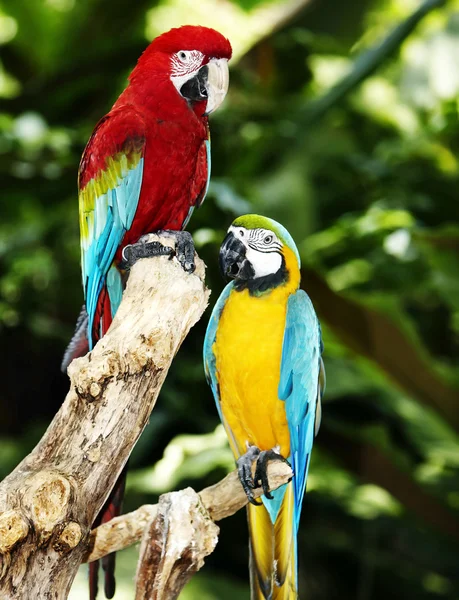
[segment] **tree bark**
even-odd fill
[[[135,600],[176,600],[184,586],[190,579],[204,564],[204,558],[212,552],[217,544],[219,529],[211,519],[203,506],[199,496],[194,490],[188,488],[184,490],[163,495],[160,499],[156,516],[149,524],[143,534],[137,571]]]
[[[209,293],[204,284],[204,264],[197,258],[197,271],[192,275],[186,274],[175,259],[160,258],[142,259],[132,268],[122,302],[109,331],[89,354],[72,362],[68,370],[71,382],[67,398],[38,445],[0,485],[0,600],[65,599],[78,568],[88,550],[91,526],[127,460],[132,449],[147,423],[173,358],[189,330],[200,318],[207,304]],[[160,240],[171,246],[171,239]]]

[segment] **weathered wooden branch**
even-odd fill
[[[136,600],[175,600],[189,579],[204,565],[204,560],[214,549],[218,540],[219,529],[214,522],[232,515],[247,504],[247,498],[238,479],[236,470],[219,482],[197,493],[190,488],[180,491],[162,495],[158,505],[145,505],[134,511],[116,518],[98,527],[91,532],[89,548],[83,561],[90,562],[99,559],[108,554],[125,548],[141,541],[141,546],[136,579]],[[268,464],[268,476],[271,491],[290,481],[293,474],[291,469],[285,462],[276,462]],[[253,493],[256,499],[263,493],[259,487]]]
[[[178,492],[174,492],[161,496],[158,506],[156,517],[150,522],[143,535],[136,577],[136,600],[175,600],[186,583],[204,565],[204,558],[214,550],[218,539],[219,528],[210,518],[203,506],[199,496],[194,490],[188,488]]]
[[[204,286],[204,264],[197,258],[197,269],[194,275],[187,275],[176,261],[164,257],[141,260],[133,267],[123,299],[109,332],[87,356],[76,360],[68,367],[71,383],[67,398],[38,445],[0,485],[0,600],[65,599],[80,563],[87,552],[91,525],[113,486],[139,436],[147,423],[172,360],[189,330],[201,316],[206,306],[209,293]],[[168,237],[163,243],[172,245]]]
[[[158,510],[158,505],[144,505],[134,511],[117,517],[91,531],[89,547],[83,561],[90,562],[97,560],[109,553],[123,549],[140,541],[150,522],[156,518]],[[218,483],[202,490],[198,495],[200,499],[202,509],[208,516],[214,522],[233,515],[247,504],[247,498],[238,479],[237,471],[233,471]],[[289,466],[283,462],[273,462],[268,464],[268,475],[271,491],[288,482],[292,476],[292,472]],[[263,493],[259,487],[252,492],[256,499]]]

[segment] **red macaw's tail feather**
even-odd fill
[[[89,350],[89,345],[87,335],[88,314],[87,314],[85,305],[83,305],[76,323],[74,334],[65,352],[61,365],[62,372],[66,373],[67,368],[74,358],[77,358],[85,355]]]
[[[89,351],[90,347],[88,339],[88,316],[85,305],[83,305],[77,320],[74,334],[65,352],[61,365],[61,371],[65,374],[69,365],[75,358],[83,356]],[[101,290],[97,304],[92,329],[92,347],[107,331],[112,321],[111,305],[109,295],[105,286]]]
[[[108,330],[112,321],[112,314],[110,298],[106,285],[104,285],[101,291],[98,299],[94,316],[92,332],[93,346]]]
[[[94,561],[89,564],[89,584],[90,588],[89,592],[90,600],[96,600],[98,592],[98,573],[99,561]]]
[[[101,510],[94,523],[93,528],[109,521],[115,517],[121,515],[127,470],[127,464],[126,464],[105,504]],[[116,588],[115,575],[115,567],[116,553],[111,553],[101,559],[104,575],[104,590],[106,598],[110,599],[114,596]],[[98,573],[99,561],[90,562],[89,576],[90,600],[96,600],[98,589]]]
[[[296,534],[294,522],[294,498],[293,485],[289,483],[274,525],[265,506],[248,505],[248,519],[250,538],[250,562],[251,600],[297,600],[296,549]]]
[[[116,589],[115,572],[116,557],[116,553],[112,553],[102,558],[102,565],[104,573],[104,592],[107,599],[111,599],[114,597]]]

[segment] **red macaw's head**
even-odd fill
[[[169,100],[174,101],[179,98],[190,105],[198,115],[206,116],[218,108],[225,98],[229,83],[228,61],[232,54],[232,49],[229,41],[217,31],[206,27],[190,25],[172,29],[156,38],[144,51],[130,77],[131,84],[143,84],[147,86],[168,82],[172,84],[171,91],[178,96]]]

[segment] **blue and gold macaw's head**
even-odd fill
[[[236,289],[248,289],[253,292],[262,292],[282,284],[292,279],[299,282],[300,257],[296,246],[290,234],[281,224],[269,218],[252,214],[238,217],[231,225],[220,249],[220,268],[224,276],[234,279]]]

